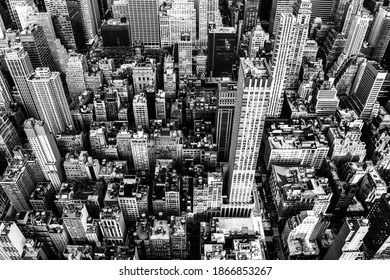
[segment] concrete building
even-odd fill
[[[84,77],[84,73],[88,71],[88,67],[86,59],[84,55],[77,53],[71,53],[68,61],[66,65],[66,82],[68,87],[69,93],[74,101],[78,101],[78,96],[87,89]]]
[[[0,260],[21,260],[21,258],[26,241],[25,237],[23,235],[19,229],[15,222],[2,222],[0,225],[0,235],[1,239],[0,244]]]

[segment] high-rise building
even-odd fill
[[[368,61],[365,68],[360,81],[359,85],[356,90],[356,93],[352,95],[348,100],[353,109],[355,110],[359,117],[365,120],[371,120],[375,115],[374,109],[377,102],[377,98],[382,86],[385,81],[387,77],[387,71],[382,68],[378,62],[374,61]]]
[[[296,2],[294,6],[293,13],[296,19],[294,25],[293,31],[292,48],[289,54],[285,79],[284,84],[284,89],[298,89],[299,85],[299,73],[300,73],[303,55],[304,50],[308,36],[309,28],[309,22],[312,8],[310,0],[301,0]]]
[[[176,98],[176,72],[174,68],[174,62],[173,58],[169,53],[164,59],[164,75],[163,73],[164,79],[164,90],[166,93],[166,98],[168,99],[172,98]]]
[[[0,113],[4,113],[6,114],[10,112],[11,110],[11,103],[13,103],[13,97],[12,97],[9,85],[5,77],[2,72],[1,70],[0,72]]]
[[[6,114],[0,112],[0,163],[5,164],[4,167],[8,163],[6,162],[11,160],[13,156],[12,151],[15,146],[21,146],[21,142],[19,138],[18,134],[15,128]]]
[[[244,32],[251,31],[257,25],[258,17],[258,13],[260,4],[260,0],[249,0],[245,1],[245,2],[243,18],[243,30]]]
[[[24,130],[27,136],[29,142],[35,155],[37,156],[38,162],[42,170],[46,180],[51,182],[56,190],[57,192],[60,188],[62,183],[65,179],[65,175],[63,170],[62,161],[58,148],[55,141],[54,135],[49,131],[49,127],[44,121],[40,121],[32,119],[27,119],[24,124]]]
[[[288,14],[293,12],[293,6],[296,1],[294,0],[273,0],[272,3],[271,15],[270,20],[269,32],[271,36],[274,35],[276,36],[277,31],[279,30],[279,26],[281,19],[281,17],[280,19],[282,13]]]
[[[19,6],[20,7],[24,5],[32,8],[36,8],[35,5],[34,0],[9,0],[5,2],[7,2],[11,17],[13,24],[14,24],[12,28],[21,30],[23,29],[21,21],[24,19],[20,20],[18,14],[17,10]]]
[[[339,104],[339,99],[337,96],[337,91],[330,81],[327,81],[323,83],[323,85],[319,88],[318,88],[316,93],[314,97],[314,99],[316,111],[317,116],[324,116],[326,117],[334,114]]]
[[[369,38],[369,42],[374,48],[373,58],[381,60],[386,52],[386,48],[389,46],[390,38],[390,7],[381,7],[376,15],[371,31]]]
[[[147,129],[149,128],[149,123],[148,110],[147,101],[144,93],[140,93],[140,94],[135,95],[133,101],[133,108],[135,123],[136,127],[141,127]]]
[[[278,26],[278,31],[276,35],[275,44],[275,49],[273,50],[273,54],[271,62],[272,72],[272,83],[270,100],[267,114],[272,117],[276,117],[280,116],[284,98],[283,94],[284,82],[286,76],[287,70],[286,64],[289,60],[290,56],[290,52],[293,51],[293,45],[292,45],[294,30],[296,19],[291,13],[289,14],[282,13],[280,17],[280,22]]]
[[[128,0],[113,0],[111,8],[112,10],[113,18],[117,19],[124,18],[129,18],[129,11],[130,1]]]
[[[5,53],[5,60],[7,64],[9,70],[20,96],[23,103],[24,108],[26,111],[27,115],[34,118],[39,118],[38,109],[34,101],[34,94],[30,90],[27,80],[33,72],[34,70],[30,60],[29,54],[25,51],[23,47],[15,47]]]
[[[199,21],[198,23],[199,45],[202,49],[203,48],[207,47],[208,41],[208,34],[209,24],[216,23],[216,22],[220,16],[219,7],[219,1],[217,0],[199,0],[199,4],[198,13]]]
[[[337,235],[331,246],[328,250],[323,260],[353,260],[364,259],[364,253],[360,249],[363,243],[363,240],[369,230],[369,223],[368,219],[358,218],[347,218]]]
[[[269,65],[265,59],[258,59],[254,60],[246,59],[241,59],[237,89],[237,94],[231,139],[232,139],[229,156],[229,202],[234,203],[249,203],[251,199],[257,162],[259,154],[267,110],[269,103],[272,77]]]
[[[190,33],[182,33],[178,42],[178,51],[179,71],[179,75],[182,76],[187,75],[191,75],[192,73],[192,39],[190,35]]]
[[[260,49],[264,48],[265,41],[269,39],[269,35],[263,29],[259,23],[252,31],[250,36],[249,43],[249,47],[248,51],[251,58],[255,58]]]
[[[35,24],[41,25],[46,36],[47,41],[49,45],[51,53],[54,59],[57,68],[60,72],[64,73],[66,69],[66,63],[68,59],[68,52],[61,43],[61,41],[57,38],[54,27],[52,19],[51,14],[46,12],[41,12],[37,13],[29,13],[26,17],[26,22],[28,25]]]
[[[312,3],[312,11],[310,21],[311,25],[312,24],[316,18],[321,18],[322,22],[327,22],[330,20],[331,14],[332,4],[333,0],[310,0]]]
[[[370,210],[367,216],[370,224],[369,230],[364,239],[364,243],[366,247],[366,251],[369,258],[373,258],[376,254],[388,240],[390,235],[390,229],[389,225],[390,221],[390,194],[384,194],[380,199],[376,201]],[[381,254],[386,254],[386,252],[378,252]],[[379,253],[376,257],[380,258]]]
[[[108,207],[103,208],[100,213],[99,225],[101,230],[104,242],[108,242],[113,243],[117,245],[124,245],[127,232],[126,231],[126,226],[122,211],[118,206],[114,207]]]
[[[22,255],[26,241],[26,240],[22,233],[19,229],[15,222],[2,222],[0,225],[0,260],[21,260]]]
[[[155,86],[156,82],[156,68],[155,64],[153,60],[149,60],[151,61],[140,62],[142,63],[137,63],[133,68],[133,80],[134,92],[135,94],[143,92],[146,88],[148,86]]]
[[[74,101],[78,100],[78,95],[86,90],[86,86],[84,77],[84,73],[88,71],[88,67],[86,59],[84,55],[76,53],[71,53],[68,61],[66,65],[66,82],[68,87],[69,93]]]
[[[94,39],[100,27],[101,22],[100,21],[100,15],[98,9],[98,5],[95,0],[80,0],[81,11],[82,17],[82,23],[85,39],[86,43],[87,42]]]
[[[166,102],[165,100],[166,94],[164,91],[160,90],[158,91],[160,92],[156,93],[155,103],[156,115],[156,119],[158,120],[162,120],[164,124],[165,122],[166,124],[166,110],[167,110],[166,106]]]
[[[218,109],[217,113],[216,136],[216,143],[218,147],[218,160],[221,162],[227,162],[229,157],[233,119],[234,115],[235,103],[237,95],[237,82],[219,82],[218,97]]]
[[[59,72],[51,72],[49,68],[36,68],[35,73],[32,74],[27,81],[34,99],[38,112],[40,120],[45,121],[50,131],[55,135],[59,132],[65,131],[66,127],[73,126],[73,122],[68,104],[66,98],[65,93]]]
[[[207,70],[207,74],[213,77],[226,76],[230,76],[232,72],[232,67],[235,62],[236,54],[236,47],[237,35],[235,29],[232,27],[217,27],[215,28],[210,28],[208,38],[208,47]]]
[[[143,131],[142,127],[139,127],[136,134],[135,132],[131,141],[131,146],[132,154],[135,170],[149,170],[150,168],[149,162],[148,147],[148,135]]]
[[[129,6],[129,15],[132,41],[142,41],[146,49],[160,48],[159,15],[158,17],[159,6],[159,0],[133,0]]]
[[[104,21],[101,27],[101,31],[103,40],[103,45],[105,48],[130,47],[131,45],[131,38],[129,22],[130,21],[126,18],[117,19],[113,18],[115,19],[111,19]]]
[[[52,71],[58,71],[53,57],[44,31],[42,26],[35,24],[29,26],[21,31],[19,35],[20,40],[25,50],[29,55],[32,65],[34,69],[40,67],[48,67]]]
[[[8,197],[12,205],[18,212],[32,209],[31,203],[29,201],[30,195],[34,190],[36,183],[35,175],[29,167],[29,161],[25,158],[21,158],[16,156],[9,164],[0,181],[0,185]]]
[[[74,7],[74,2],[78,5],[74,0],[45,0],[46,7],[47,11],[51,14],[56,34],[66,49],[75,49],[82,47],[84,42],[83,32],[79,32],[84,29],[82,29],[81,15],[78,9]]]
[[[351,0],[346,3],[344,7],[343,14],[340,24],[340,29],[341,33],[347,34],[349,33],[352,22],[353,17],[360,14],[362,10],[363,6],[363,0]]]
[[[196,41],[196,12],[193,0],[174,0],[172,1],[162,1],[160,8],[160,26],[161,46],[170,46],[175,43],[179,43],[182,39],[182,33],[189,34],[190,38],[191,44],[195,45]],[[180,60],[180,53],[179,58]]]

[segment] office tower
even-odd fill
[[[101,31],[103,40],[103,46],[108,48],[129,47],[131,46],[131,39],[130,28],[128,19],[122,19],[111,19],[104,21],[101,27]]]
[[[82,29],[81,15],[78,9],[73,7],[74,0],[45,0],[46,7],[47,11],[51,14],[56,34],[66,49],[71,49],[75,50],[83,46],[84,41],[83,32],[79,32],[84,29]],[[76,7],[78,5],[76,1]]]
[[[349,33],[353,18],[357,15],[360,15],[363,7],[363,0],[351,0],[345,4],[344,11],[343,15],[341,19],[340,28],[341,33],[348,34],[350,34]]]
[[[182,33],[178,42],[178,50],[179,70],[179,74],[180,76],[187,75],[192,75],[192,43],[191,39],[192,39],[189,33]]]
[[[87,232],[87,226],[88,212],[85,205],[81,204],[74,203],[70,203],[65,205],[62,216],[63,222],[70,237],[74,244],[79,244],[87,241],[86,230]]]
[[[0,163],[5,164],[12,159],[12,151],[15,146],[21,146],[21,142],[19,138],[18,134],[15,128],[6,114],[0,112]]]
[[[86,86],[84,78],[84,73],[88,71],[88,67],[86,59],[84,55],[76,53],[71,53],[68,61],[66,65],[66,82],[68,87],[69,93],[74,101],[78,100],[78,95],[86,90]]]
[[[370,210],[367,216],[370,226],[369,230],[364,239],[364,243],[366,247],[366,251],[369,258],[373,258],[378,251],[387,241],[390,235],[390,229],[388,225],[390,222],[390,194],[384,194],[380,199],[376,201]],[[387,252],[378,252],[382,254]]]
[[[127,160],[128,164],[132,164],[132,158],[131,147],[130,142],[131,144],[132,135],[125,126],[122,126],[116,137],[118,152],[118,156],[120,160]]]
[[[128,0],[114,0],[111,7],[112,11],[113,18],[115,19],[119,19],[124,18],[129,19],[129,11],[130,1]]]
[[[300,0],[302,1],[297,1],[293,7],[293,13],[295,17],[295,21],[292,35],[293,39],[291,43],[292,44],[292,48],[289,54],[285,79],[284,86],[285,89],[298,89],[299,85],[299,75],[301,68],[303,53],[306,43],[308,36],[309,26],[309,22],[311,11],[311,4],[310,0]]]
[[[243,32],[245,33],[248,31],[252,31],[253,28],[257,25],[258,17],[258,13],[260,4],[260,0],[249,0],[245,1],[243,20]]]
[[[207,74],[207,75],[212,77],[229,76],[231,75],[233,65],[236,61],[236,41],[237,36],[234,27],[217,27],[215,28],[209,29],[208,42]]]
[[[329,22],[331,15],[332,4],[332,0],[311,0],[312,4],[312,11],[310,20],[310,24],[314,24],[313,23],[316,18],[321,18],[322,22]]]
[[[21,260],[22,253],[23,253],[26,240],[21,232],[15,222],[2,222],[0,225],[0,260]]]
[[[109,200],[105,199],[105,203],[113,203],[113,199],[118,204],[123,214],[126,224],[131,223],[136,221],[140,216],[141,208],[139,202],[142,201],[148,201],[148,186],[139,186],[139,179],[134,176],[129,176],[122,181],[124,182],[119,185],[113,186],[111,184],[111,196]],[[142,213],[145,213],[145,209],[143,209]],[[148,210],[146,208],[146,213]],[[110,189],[110,186],[107,188]]]
[[[28,54],[23,47],[15,47],[9,50],[5,55],[5,60],[11,75],[22,100],[24,108],[26,111],[27,115],[34,118],[39,118],[38,109],[35,103],[33,94],[30,90],[27,80],[33,72],[34,70],[32,65]]]
[[[101,210],[100,215],[99,224],[101,232],[102,232],[103,240],[108,243],[112,243],[118,245],[124,245],[125,241],[126,233],[127,235],[125,221],[121,209],[117,206],[113,207],[107,206]]]
[[[13,29],[17,29],[21,30],[23,29],[21,21],[23,20],[19,19],[18,13],[17,11],[18,7],[24,6],[28,6],[36,9],[35,5],[34,0],[8,0],[7,2],[11,17],[13,24]]]
[[[107,157],[106,156],[105,151],[108,144],[107,139],[107,130],[104,126],[100,127],[99,126],[93,127],[92,126],[90,132],[89,136],[91,149],[92,153],[92,157],[103,158]]]
[[[343,51],[340,55],[337,60],[329,71],[331,73],[338,73],[344,64],[351,56],[355,56],[359,54],[371,19],[367,15],[363,14],[364,15],[356,15],[353,20],[351,24],[350,31]]]
[[[180,213],[180,199],[181,183],[180,181],[181,179],[177,173],[176,170],[168,170],[166,169],[161,171],[166,174],[162,174],[166,176],[166,178],[162,180],[165,181],[165,185],[163,188],[164,192],[165,204],[165,208],[164,206],[165,211],[163,213],[167,216],[172,216],[179,215]],[[158,170],[156,167],[156,174],[158,174]]]
[[[149,165],[148,144],[148,135],[144,132],[142,127],[138,127],[137,133],[134,133],[131,142],[131,147],[133,159],[135,170],[149,170]]]
[[[147,61],[139,63],[136,64],[133,68],[133,78],[134,92],[135,94],[143,92],[146,88],[148,86],[155,85],[156,81],[156,68],[155,64],[153,60],[147,60]]]
[[[26,4],[18,5],[15,8],[19,22],[20,27],[19,28],[18,26],[19,30],[21,30],[25,29],[28,25],[26,18],[30,13],[38,12],[37,8],[34,6],[30,6],[25,3]]]
[[[356,112],[361,119],[366,120],[371,120],[375,114],[374,115],[374,110],[378,95],[383,84],[387,77],[387,73],[377,62],[373,61],[368,61],[363,73],[361,80],[355,94],[351,95],[349,100],[352,107]]]
[[[292,41],[293,41],[294,28],[296,21],[296,19],[291,13],[289,14],[282,13],[280,17],[280,22],[278,28],[278,32],[276,36],[275,43],[275,47],[272,58],[271,62],[272,74],[272,83],[270,100],[267,114],[272,117],[276,117],[280,116],[281,111],[283,103],[283,92],[284,82],[286,75],[287,69],[286,65],[288,62],[290,57],[290,53],[293,49]]]
[[[184,260],[188,259],[187,258],[188,253],[187,246],[188,248],[187,241],[188,243],[187,222],[185,216],[178,216],[174,217],[172,216],[169,221],[170,229],[169,236],[170,234],[170,249],[171,259]]]
[[[146,49],[160,48],[159,25],[159,18],[158,14],[159,8],[159,0],[133,0],[129,6],[129,14],[132,42],[140,40],[142,42]]]
[[[251,200],[255,172],[260,148],[265,120],[270,97],[271,83],[272,78],[268,64],[265,59],[258,59],[254,60],[246,59],[241,59],[239,77],[237,87],[237,94],[231,139],[232,139],[229,156],[229,203],[249,203]]]
[[[53,135],[49,130],[48,125],[44,121],[40,121],[32,119],[27,119],[24,124],[24,130],[27,136],[29,142],[35,155],[37,156],[38,162],[42,170],[46,180],[51,182],[56,190],[57,191],[61,188],[61,183],[65,180],[65,176],[62,165],[62,160]]]
[[[166,93],[166,97],[167,99],[176,98],[176,72],[174,68],[174,62],[173,58],[169,53],[164,59],[164,75],[163,73],[164,79],[164,90]]]
[[[370,227],[368,219],[358,218],[347,218],[336,236],[334,241],[328,250],[323,260],[353,260],[364,259],[364,253],[360,249],[363,243],[363,240],[369,230]]]
[[[264,45],[265,41],[269,39],[269,36],[264,30],[259,23],[252,31],[250,36],[249,43],[249,47],[248,51],[251,58],[255,58],[260,50],[260,49],[264,48]]]
[[[29,77],[28,82],[31,93],[34,94],[34,99],[36,106],[38,109],[40,119],[44,121],[48,126],[49,129],[55,136],[58,132],[65,131],[66,127],[73,126],[73,122],[67,102],[63,86],[59,72],[52,72],[47,68],[36,68],[35,72]]]
[[[150,254],[153,259],[160,260],[168,260],[171,258],[170,235],[170,227],[167,220],[155,219],[150,233],[149,240]]]
[[[80,2],[83,21],[83,27],[85,39],[86,43],[87,42],[94,39],[98,32],[101,25],[100,15],[98,9],[98,5],[95,0],[81,0]]]
[[[316,111],[317,116],[322,116],[327,117],[334,114],[339,104],[339,99],[337,96],[337,91],[334,86],[330,81],[325,81],[321,87],[317,89],[317,91],[314,97],[314,100]]]
[[[230,148],[232,128],[236,97],[237,97],[237,82],[222,82],[217,86],[219,86],[218,93],[218,103],[216,127],[216,143],[218,146],[218,161],[223,162],[227,162]]]
[[[26,17],[26,21],[28,25],[32,25],[37,24],[42,26],[47,41],[49,45],[52,56],[56,64],[57,69],[63,73],[65,72],[66,68],[66,63],[68,59],[68,52],[61,43],[61,41],[57,38],[54,27],[52,19],[51,14],[46,12],[41,12],[37,13],[29,13]]]
[[[27,159],[15,157],[9,164],[1,179],[0,184],[1,187],[7,195],[12,205],[18,212],[32,209],[31,203],[29,201],[30,196],[34,189],[36,185],[34,174],[30,168]]]
[[[199,13],[198,11],[199,17],[198,29],[199,35],[199,45],[202,49],[203,48],[207,47],[208,41],[208,34],[209,24],[214,23],[215,23],[219,16],[220,18],[219,5],[219,1],[217,0],[199,0]]]
[[[93,174],[89,168],[92,158],[88,156],[88,152],[83,150],[80,154],[76,153],[67,153],[64,158],[64,162],[63,164],[66,177],[68,181],[78,181],[93,180]]]
[[[56,65],[52,55],[51,54],[50,47],[47,40],[42,26],[35,24],[34,25],[30,25],[26,28],[20,32],[19,37],[24,49],[29,55],[32,65],[34,69],[40,67],[48,67],[52,71],[57,71]]]
[[[373,59],[377,59],[381,60],[385,53],[386,49],[389,45],[390,39],[390,7],[381,7],[375,18],[368,41],[369,41],[370,45],[374,47]]]
[[[274,35],[275,37],[278,30],[279,30],[279,26],[281,19],[281,14],[283,13],[288,14],[293,12],[293,6],[296,1],[294,0],[273,0],[272,2],[272,6],[271,13],[269,30],[270,36]]]
[[[1,70],[0,72],[0,113],[9,113],[11,110],[11,103],[13,103],[13,99],[10,90],[10,88],[6,79]]]
[[[170,46],[175,43],[179,43],[182,39],[182,33],[189,34],[191,43],[195,45],[196,41],[196,12],[193,0],[175,0],[171,1],[163,1],[160,10],[160,26],[161,46]],[[179,58],[180,60],[180,53]]]
[[[146,98],[144,93],[140,93],[140,94],[135,95],[133,101],[133,108],[135,123],[136,127],[144,127],[142,128],[147,129],[149,128],[149,124],[148,109]]]

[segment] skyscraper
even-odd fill
[[[322,22],[327,22],[330,20],[332,5],[332,0],[311,0],[312,4],[312,11],[310,21],[311,25],[314,22],[315,18],[320,17],[322,20]]]
[[[281,20],[280,18],[282,13],[292,13],[293,11],[293,6],[296,1],[297,0],[273,0],[272,3],[271,15],[270,20],[269,32],[271,36],[274,35],[276,36],[276,33],[279,28],[279,24]]]
[[[135,123],[136,127],[142,126],[145,130],[149,128],[149,124],[148,109],[146,97],[144,93],[140,93],[140,94],[135,95],[133,101],[133,108]]]
[[[21,144],[18,134],[15,128],[11,122],[7,114],[0,112],[0,163],[5,165],[6,167],[7,161],[12,159],[12,151],[15,146],[20,146]]]
[[[251,31],[257,24],[259,7],[260,5],[260,0],[246,0],[245,2],[243,20],[243,28],[244,32]]]
[[[32,119],[27,119],[24,124],[24,130],[27,136],[29,142],[35,155],[37,156],[38,162],[43,172],[45,179],[52,183],[56,191],[60,191],[61,184],[65,179],[65,175],[62,164],[62,160],[57,146],[55,140],[53,133],[50,132],[48,126],[44,121],[40,121]]]
[[[237,37],[235,29],[232,27],[217,27],[209,30],[208,41],[207,75],[214,77],[225,76],[230,76],[232,71],[232,67],[235,62],[236,52],[236,39]]]
[[[34,118],[39,118],[38,109],[35,104],[32,92],[30,90],[27,80],[34,71],[28,54],[23,47],[14,47],[13,49],[9,49],[5,54],[5,60],[7,64],[9,70],[20,96],[23,103],[24,108],[26,111],[27,115]]]
[[[94,39],[100,27],[100,17],[99,13],[97,9],[98,7],[96,1],[92,0],[80,0],[83,28],[84,32],[85,40],[87,42],[92,39]]]
[[[66,126],[74,126],[68,105],[59,72],[51,72],[49,68],[36,68],[35,73],[29,77],[28,82],[29,87],[34,99],[35,104],[38,109],[38,112],[40,119],[45,121],[50,131],[55,135],[60,132],[65,130]]]
[[[36,7],[35,6],[34,0],[8,0],[7,3],[9,8],[12,21],[16,24],[13,28],[16,28],[20,30],[23,29],[22,25],[17,12],[17,7],[20,6],[24,5],[32,7]]]
[[[13,101],[12,94],[11,96],[10,88],[6,79],[1,70],[0,71],[0,113],[6,113],[10,112],[11,108],[11,104]]]
[[[390,39],[390,7],[381,7],[375,18],[371,31],[369,38],[369,42],[374,48],[373,58],[381,60],[385,53],[386,49],[389,45]]]
[[[50,47],[42,26],[36,24],[30,25],[22,31],[20,33],[19,37],[22,44],[25,50],[29,55],[32,65],[34,69],[40,67],[48,67],[52,71],[57,71],[56,65],[50,50]]]
[[[237,82],[219,82],[218,97],[218,106],[216,126],[216,143],[218,147],[218,161],[227,162],[229,157],[233,119],[234,115],[235,103],[237,95]]]
[[[2,222],[0,225],[0,260],[20,260],[23,252],[26,240],[21,232],[15,222]]]
[[[298,0],[294,6],[293,13],[296,19],[293,30],[294,34],[292,35],[293,39],[291,43],[292,43],[292,48],[289,56],[286,73],[284,85],[284,89],[298,89],[299,85],[299,75],[301,68],[303,53],[306,43],[308,37],[309,27],[309,23],[311,12],[311,4],[310,0]]]
[[[199,46],[203,48],[207,47],[208,39],[208,34],[209,24],[212,23],[216,23],[216,22],[220,16],[219,7],[219,1],[217,0],[199,0],[199,7],[198,11],[199,17],[198,27],[199,37]]]
[[[131,146],[132,156],[134,164],[135,170],[149,170],[150,168],[149,162],[148,147],[148,135],[144,133],[142,127],[139,127],[136,133],[133,134],[133,138],[131,140]]]
[[[66,82],[68,87],[69,93],[73,100],[74,101],[78,100],[78,95],[86,90],[86,85],[84,77],[84,73],[88,71],[88,67],[86,59],[84,55],[76,53],[71,53],[69,59],[66,65]]]
[[[373,112],[378,95],[385,80],[387,76],[387,72],[377,62],[373,61],[368,61],[363,73],[361,80],[355,94],[351,95],[348,100],[350,105],[355,110],[359,117],[365,120],[371,120],[375,114]]]
[[[76,0],[45,0],[46,7],[47,11],[51,14],[53,21],[54,26],[57,35],[66,49],[75,49],[82,47],[84,41],[83,32],[79,32],[82,30],[82,19],[78,9],[75,9],[71,4]]]
[[[294,47],[292,44],[294,31],[294,27],[296,20],[292,13],[288,14],[282,13],[280,17],[279,29],[275,40],[275,47],[272,58],[271,62],[272,72],[272,83],[270,100],[268,110],[268,115],[274,117],[280,116],[284,98],[283,95],[284,79],[285,81],[287,67],[286,65],[290,57],[290,53]]]
[[[271,71],[269,66],[265,59],[258,60],[241,59],[237,89],[237,94],[232,132],[232,139],[229,157],[229,202],[246,204],[251,202],[252,191],[254,183],[254,179],[263,131],[271,90]]]
[[[364,239],[364,243],[367,249],[367,254],[371,259],[388,239],[390,235],[390,227],[388,226],[390,222],[390,194],[384,194],[380,199],[376,201],[370,210],[367,216],[370,224],[370,228]]]
[[[160,44],[159,25],[158,9],[159,10],[158,0],[133,0],[129,6],[129,14],[131,31],[132,41],[138,40],[142,41],[146,49],[159,48]]]

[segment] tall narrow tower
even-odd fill
[[[272,117],[278,117],[280,116],[284,98],[283,95],[284,81],[286,76],[286,72],[287,68],[286,65],[289,60],[291,52],[293,48],[292,41],[293,43],[294,26],[297,19],[290,13],[288,14],[282,13],[280,17],[280,23],[275,42],[275,47],[271,63],[272,71],[272,85],[271,92],[270,101],[268,109],[268,115]]]
[[[56,143],[53,133],[50,132],[48,126],[44,121],[40,121],[32,119],[27,119],[24,124],[24,130],[27,136],[28,140],[31,145],[33,151],[37,158],[42,171],[46,180],[50,181],[53,185],[57,193],[60,190],[61,184],[65,179],[65,173],[63,169],[61,156]]]
[[[270,97],[272,80],[271,75],[271,70],[265,59],[241,59],[237,89],[237,94],[233,124],[232,135],[232,139],[229,158],[229,202],[246,204],[251,202],[254,179],[266,115]]]
[[[34,74],[29,77],[28,83],[36,105],[40,119],[45,121],[52,133],[56,135],[58,132],[65,131],[66,126],[74,125],[72,119],[59,72],[51,72],[49,68],[37,68]]]
[[[286,89],[298,89],[299,85],[299,74],[302,62],[304,48],[308,37],[309,26],[311,11],[311,0],[298,0],[295,4],[293,13],[296,18],[296,21],[294,26],[293,35],[292,48],[287,66],[287,70],[284,87]]]
[[[15,47],[9,50],[5,54],[5,60],[10,71],[11,77],[12,77],[20,95],[24,108],[29,117],[38,118],[38,110],[34,102],[33,96],[30,90],[28,85],[27,80],[34,71],[28,54],[23,47]]]

